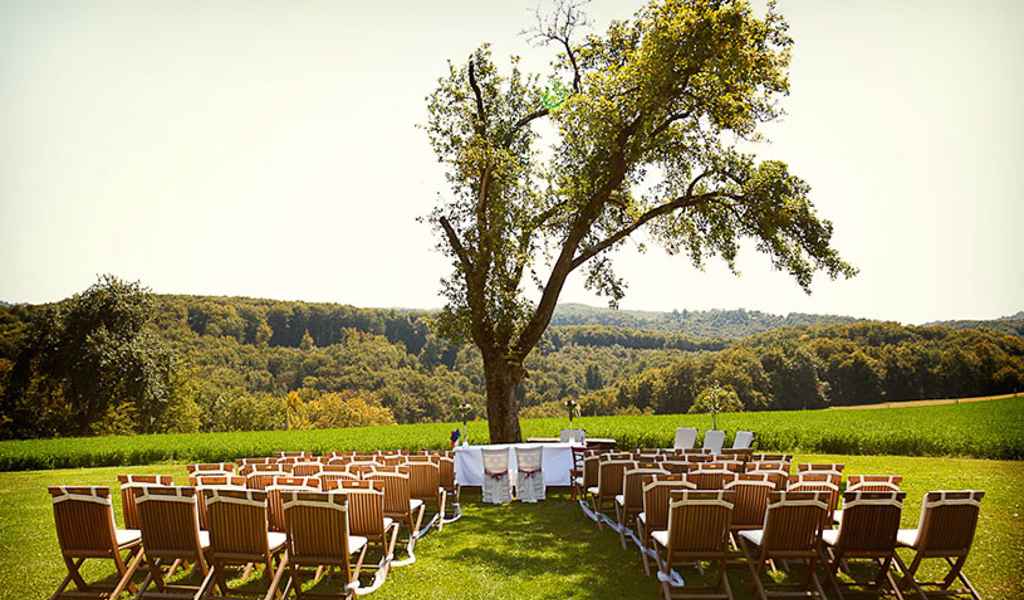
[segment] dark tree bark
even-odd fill
[[[518,416],[519,407],[515,389],[522,381],[525,372],[520,364],[511,362],[502,356],[489,356],[484,358],[489,435],[491,443],[511,443],[523,441]]]

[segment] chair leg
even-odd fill
[[[626,517],[625,512],[625,508],[616,501],[615,503],[616,519],[619,525],[619,530],[620,544],[624,550],[627,548],[624,534]]]
[[[131,560],[125,569],[119,581],[110,594],[109,598],[118,598],[122,592],[131,587],[131,579],[141,563],[145,553],[140,549]]]
[[[981,596],[967,577],[962,570],[963,563],[967,556],[963,556],[958,562],[959,567],[956,571],[956,576],[965,587],[974,600],[981,600]],[[947,558],[947,562],[953,565],[953,562]]]
[[[68,570],[68,575],[54,596],[54,598],[58,597],[64,590],[67,586],[69,582],[74,581],[76,588],[80,591],[87,591],[89,587],[82,577],[78,570],[85,561],[85,558],[79,558],[76,562],[64,555],[64,561]]]
[[[721,585],[727,599],[730,600],[734,600],[734,596],[731,587],[728,577],[728,561],[723,559],[720,564],[721,574]]]
[[[647,553],[649,540],[647,534],[645,525],[638,520],[638,529],[643,546],[641,550],[642,565],[646,576],[650,576],[650,561]]]
[[[741,538],[741,550],[745,557],[751,574],[753,587],[757,597],[763,600],[768,600],[764,587],[761,581],[760,572],[763,567],[763,561],[759,559],[755,560],[750,554],[746,540]]]
[[[441,489],[439,493],[438,501],[439,505],[438,532],[439,531],[443,530],[444,523],[445,519],[445,511],[446,507],[447,493],[445,490]]]
[[[917,582],[915,578],[916,572],[920,565],[922,557],[918,553],[909,567],[901,560],[898,554],[894,554],[894,558],[902,573],[902,577],[896,585],[900,587],[911,587],[922,600],[928,600],[927,596],[924,591]]]

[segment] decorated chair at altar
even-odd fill
[[[484,470],[484,476],[482,488],[482,499],[484,503],[503,504],[511,501],[511,481],[509,471],[509,453],[507,448],[482,448],[481,451]]]
[[[543,447],[539,446],[533,447],[520,447],[515,447],[517,463],[517,474],[516,487],[518,499],[523,502],[533,503],[545,499],[545,486],[542,468]]]

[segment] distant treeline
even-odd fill
[[[456,346],[432,333],[429,312],[240,298],[154,295],[138,286],[107,277],[81,294],[53,305],[0,305],[0,438],[79,434],[331,427],[395,422],[450,421],[458,418],[457,406],[467,402],[483,415],[483,372],[478,352],[472,345]],[[592,322],[551,327],[539,349],[527,358],[528,377],[516,394],[526,415],[562,415],[565,399],[578,398],[587,414],[688,412],[700,391],[714,384],[735,392],[744,410],[767,410],[1017,391],[1024,380],[1022,339],[990,331],[919,327],[811,315],[780,317],[745,311],[678,312],[679,323],[701,323],[714,335],[700,338],[682,327],[667,327],[666,313],[632,313],[665,325],[646,330]],[[797,320],[829,322],[844,319],[842,324],[782,328],[741,340],[733,339],[743,325],[757,329]],[[561,320],[609,319],[616,312],[573,305],[559,311]]]

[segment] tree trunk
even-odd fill
[[[516,387],[522,380],[524,372],[520,364],[509,362],[504,356],[484,357],[484,367],[486,386],[488,424],[491,443],[513,443],[522,441],[520,426],[518,418],[518,404],[515,394]]]

